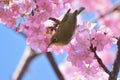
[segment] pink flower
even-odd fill
[[[0,4],[0,8],[4,8],[4,4],[5,6],[4,2],[1,1]]]
[[[12,4],[12,6],[10,8],[11,12],[13,12],[16,16],[20,14],[20,6],[17,4],[16,3]]]
[[[93,36],[93,41],[92,42],[93,46],[97,48],[97,51],[99,51],[103,50],[105,45],[110,44],[111,44],[111,38],[105,34],[103,33],[95,33]]]
[[[38,5],[40,13],[41,12],[45,12],[42,14],[47,14],[43,17],[50,16],[46,18],[52,17],[55,17],[60,15],[61,8],[62,9],[63,9],[62,5],[61,5],[59,0],[41,0],[43,1],[36,0],[36,5]]]
[[[69,53],[71,48],[69,45],[70,44],[63,46],[59,46],[51,45],[48,50],[49,51],[56,53],[54,54],[58,54],[65,53],[63,52]]]
[[[64,5],[66,3],[71,3],[73,1],[71,0],[63,0]]]
[[[1,12],[0,15],[1,21],[7,25],[7,27],[10,27],[14,29],[14,28],[16,25],[16,19],[17,19],[15,15],[14,16],[14,12],[13,14],[10,10],[5,10],[1,9],[2,14]]]
[[[28,27],[28,29],[26,30],[26,34],[29,38],[30,37],[36,36],[44,34],[45,33],[45,29],[43,25],[39,26],[41,27],[36,26],[34,27],[35,26]],[[42,33],[43,34],[41,34],[41,33]]]
[[[84,65],[81,59],[82,59],[82,57],[79,53],[73,52],[72,52],[68,54],[67,60],[71,62],[72,64],[73,65],[77,67],[81,67],[84,66]]]
[[[31,46],[34,50],[38,50],[42,52],[47,52],[47,48],[49,43],[49,36],[47,36],[41,32],[41,34],[37,35],[35,34],[31,36],[28,36],[27,39],[27,44]]]
[[[25,25],[26,24],[28,26],[39,26],[40,24],[44,24],[44,21],[48,19],[49,18],[49,14],[43,11],[44,12],[37,12],[33,15],[35,16],[31,16],[27,17]]]
[[[49,42],[50,38],[49,35],[44,34],[46,33],[46,29],[45,29],[44,25],[39,25],[41,26],[37,26],[33,27],[35,26],[28,27],[28,30],[27,28],[25,32],[27,36],[27,43],[35,50],[40,50],[42,52],[46,52],[47,50],[47,49]]]
[[[72,62],[73,65],[77,67],[81,67],[81,64],[85,66],[87,65],[85,64],[92,64],[94,59],[94,54],[91,52],[90,47],[92,43],[93,45],[93,46],[97,48],[97,51],[102,51],[105,47],[106,45],[111,44],[111,37],[108,36],[110,35],[105,34],[103,30],[102,32],[99,27],[99,29],[94,29],[94,26],[91,24],[84,24],[83,28],[84,27],[82,30],[77,29],[78,31],[77,30],[74,36],[73,40],[71,40],[70,45],[70,49],[67,59],[68,61]]]
[[[37,5],[38,5],[40,10],[46,11],[51,13],[52,10],[51,9],[53,8],[52,3],[50,5],[50,0],[41,0],[43,1],[36,0]]]
[[[83,50],[83,52],[87,50],[89,50],[90,46],[90,42],[89,37],[90,39],[88,32],[86,32],[86,31],[81,33],[79,32],[74,35],[75,38],[73,43],[71,40],[71,44],[75,49],[76,50],[80,50],[82,52]]]
[[[7,21],[5,21],[7,26],[13,28],[16,26],[16,18],[12,17],[10,17],[5,20]]]
[[[71,66],[73,65],[69,62],[66,61],[61,64],[59,66],[62,73],[65,78],[65,80],[78,80],[82,79],[83,76],[80,74],[79,70],[80,69],[74,66]]]
[[[35,5],[34,1],[28,0],[24,0],[22,1],[20,7],[21,5],[20,10],[20,12],[23,13],[27,14],[30,13],[32,13],[30,12],[36,8],[36,3]]]
[[[113,51],[109,50],[112,48],[107,49],[106,47],[103,51],[97,52],[99,57],[100,57],[105,65],[111,65],[113,62],[115,58],[115,53],[114,55]]]
[[[100,23],[104,24],[106,27],[110,28],[111,32],[113,35],[114,36],[119,37],[120,35],[120,29],[119,24],[120,26],[120,17],[119,19],[120,13],[119,12],[115,12],[101,19]]]
[[[69,62],[65,62],[67,61],[63,62],[64,63],[60,64],[60,66],[59,66],[61,71],[65,78],[65,80],[98,80],[96,79],[101,80],[107,80],[108,78],[107,72],[106,74],[104,71],[96,71],[96,68],[90,66],[86,67],[83,68],[85,69],[81,69],[81,72],[79,68],[74,66]]]
[[[68,54],[67,60],[71,62],[72,64],[73,65],[82,69],[86,64],[91,64],[94,58],[94,54],[90,52],[86,51],[88,52],[83,52],[71,51],[72,52]]]
[[[26,26],[39,26],[39,24],[41,24],[42,19],[41,21],[39,17],[38,19],[39,16],[37,15],[40,13],[36,13],[34,16],[30,16],[26,18],[26,23],[25,21]]]
[[[6,12],[4,9],[5,8],[0,7],[0,20],[4,19],[5,17],[6,19],[8,9]]]
[[[102,13],[103,14],[110,9],[111,5],[111,1],[109,0],[80,0],[80,4],[85,7],[89,10],[91,11],[95,11],[101,14]]]
[[[47,48],[48,44],[46,43],[48,43],[47,40],[46,40],[44,35],[40,35],[42,36],[32,37],[28,37],[27,40],[28,44],[35,50],[38,50],[42,52],[46,52],[47,50]],[[44,44],[44,45],[43,46],[43,44]]]

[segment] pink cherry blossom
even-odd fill
[[[64,62],[59,65],[60,69],[61,70],[63,75],[64,75],[65,79],[66,80],[80,80],[82,78],[80,77],[84,77],[82,76],[81,76],[79,71],[78,70],[80,69],[76,68],[78,67],[72,66],[73,65],[69,62],[66,61]],[[76,71],[77,71],[77,72],[76,73]]]
[[[81,52],[84,51],[88,50],[90,47],[89,35],[88,32],[84,31],[86,32],[82,32],[82,36],[80,32],[79,32],[74,35],[75,39],[73,43],[71,40],[71,45],[77,50],[81,49],[80,50]]]
[[[97,49],[99,51],[104,49],[104,46],[111,43],[111,40],[106,34],[102,33],[97,33],[93,35],[93,39],[94,38],[92,42],[92,43]]]
[[[80,4],[85,7],[89,10],[91,11],[95,11],[99,13],[103,13],[102,14],[109,10],[111,6],[111,1],[109,0],[80,0]]]
[[[81,61],[82,57],[79,53],[73,52],[72,52],[68,54],[67,60],[71,62],[72,64],[73,65],[79,67],[80,67],[84,66],[82,60]]]
[[[15,4],[12,4],[10,8],[11,12],[13,12],[16,16],[20,14],[20,6],[18,4],[14,3]]]
[[[101,71],[95,72],[95,68],[93,67],[86,69],[86,73],[83,72],[85,71],[82,72],[78,70],[80,69],[74,66],[72,66],[72,64],[68,62],[62,62],[64,63],[60,64],[60,66],[59,66],[61,71],[62,71],[63,74],[65,78],[65,80],[98,80],[96,79],[101,80],[107,80],[108,78],[108,76],[105,72]],[[93,73],[91,73],[92,70]]]
[[[5,6],[4,2],[0,2],[0,8],[4,8],[4,4]]]
[[[34,50],[38,50],[42,52],[46,52],[47,50],[48,43],[47,45],[48,42],[47,37],[46,39],[44,35],[40,35],[42,36],[34,37],[28,37],[27,40],[28,43]],[[44,45],[43,46],[43,44],[44,44]]]
[[[65,53],[63,52],[69,53],[71,48],[69,45],[69,44],[65,46],[59,46],[51,45],[48,50],[49,51],[56,53],[54,54],[58,54]]]
[[[119,28],[120,22],[120,18],[119,20],[120,13],[116,11],[116,12],[113,13],[105,17],[100,20],[100,23],[104,24],[106,27],[110,28],[112,34],[117,37],[120,35],[120,31],[119,33],[120,27]]]
[[[60,9],[64,9],[59,5],[61,5],[59,0],[41,0],[43,1],[36,0],[36,5],[38,5],[40,13],[41,12],[45,12],[42,14],[48,14],[45,16],[43,16],[43,18],[47,16],[48,15],[50,16],[48,18],[52,16],[58,16],[60,13]],[[50,5],[50,3],[51,3],[51,4]]]
[[[97,52],[99,57],[101,58],[104,64],[108,65],[112,64],[115,58],[115,55],[112,50],[111,52],[110,49],[105,48],[103,51]]]
[[[10,17],[5,20],[7,21],[5,21],[7,26],[13,28],[16,26],[16,18],[14,17]]]
[[[24,14],[32,13],[30,12],[36,8],[36,5],[34,1],[28,0],[22,0],[21,2],[22,4],[19,3],[21,7],[20,8],[20,12],[22,13],[26,13]]]
[[[79,69],[82,73],[83,74],[87,77],[93,79],[95,78],[91,77],[92,76],[95,76],[95,75],[92,74],[96,74],[97,72],[102,70],[98,64],[98,63],[95,58],[93,53],[91,52],[90,47],[92,43],[93,45],[93,46],[97,48],[97,51],[104,51],[102,50],[108,48],[105,46],[109,44],[110,46],[112,42],[111,40],[111,36],[110,38],[109,35],[103,31],[102,32],[102,28],[98,27],[100,28],[96,29],[94,28],[95,26],[91,24],[84,23],[82,27],[81,25],[82,29],[77,29],[73,39],[70,44],[71,44],[71,49],[67,57],[67,60],[72,63],[72,65],[78,68],[79,68]],[[110,56],[105,60],[103,61],[106,61],[106,63],[110,64],[110,62],[107,62],[107,60],[112,57]],[[88,77],[87,75],[92,75]]]
[[[1,9],[1,14],[0,15],[1,21],[9,27],[14,28],[16,25],[16,16],[13,14],[15,13],[13,13],[9,10],[5,10]]]
[[[49,4],[50,2],[50,0],[41,0],[43,1],[36,0],[37,5],[38,5],[40,10],[47,11],[51,13],[52,10],[51,10],[53,6],[51,5],[53,4]]]
[[[47,35],[46,36],[45,31],[46,33],[44,25],[40,25],[42,26],[37,26],[33,27],[35,26],[28,27],[28,29],[26,29],[27,41],[28,44],[32,46],[31,47],[34,49],[37,49],[38,51],[38,49],[44,52],[45,52],[46,49],[47,51],[47,47],[49,43],[49,37],[50,39],[49,35]],[[43,46],[43,44],[44,44],[44,45]]]

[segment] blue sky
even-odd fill
[[[12,75],[15,70],[17,65],[18,65],[19,61],[20,60],[26,46],[25,39],[24,37],[23,37],[19,34],[8,28],[4,25],[1,25],[0,23],[0,55],[1,53],[0,58],[0,79],[3,80],[11,80]],[[45,55],[43,55],[39,57],[34,60],[33,61],[30,66],[28,70],[25,75],[24,74],[23,80],[39,80],[37,79],[42,80],[57,80],[56,74],[54,72],[50,64]],[[58,64],[65,60],[65,54],[60,54],[62,55],[57,56],[59,55],[54,55],[55,59]]]

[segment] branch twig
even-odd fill
[[[47,52],[46,55],[48,59],[51,64],[51,65],[53,68],[56,74],[59,79],[60,80],[64,80],[64,78],[57,66],[56,61],[55,63],[54,57],[53,57],[51,52]]]
[[[112,10],[110,10],[104,14],[99,16],[98,18],[92,21],[92,22],[96,22],[100,19],[106,16],[107,15],[112,13],[113,12],[118,11],[116,10],[120,11],[120,2],[118,3],[112,8],[110,9]]]
[[[27,46],[23,55],[14,73],[12,76],[12,80],[22,80],[22,79],[24,75],[32,60],[36,58],[36,57],[40,55],[40,54],[35,53],[29,46]]]
[[[96,52],[96,47],[93,47],[92,43],[90,48],[92,52],[93,52],[95,57],[97,60],[97,61],[101,67],[102,67],[104,71],[110,75],[110,72],[107,68],[99,57]]]

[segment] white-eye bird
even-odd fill
[[[51,38],[50,41],[49,46],[48,44],[48,48],[51,44],[61,46],[65,45],[69,43],[75,31],[77,22],[77,15],[85,9],[86,8],[82,7],[78,10],[76,10],[72,13],[70,13],[70,8],[64,16],[62,20],[59,24],[58,28]]]

